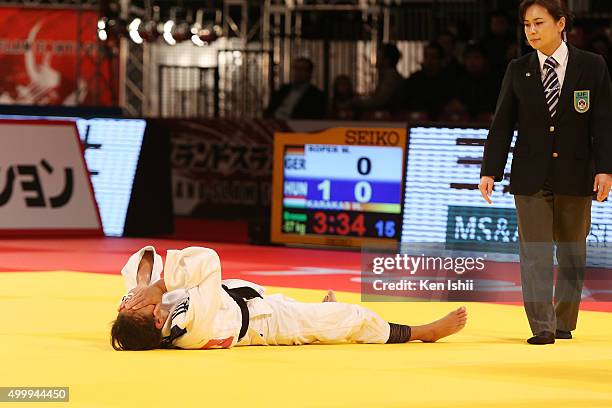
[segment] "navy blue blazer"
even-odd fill
[[[555,117],[550,117],[544,94],[538,58],[535,51],[511,62],[507,68],[498,99],[495,113],[485,145],[481,176],[493,176],[496,182],[502,180],[514,130],[518,127],[518,138],[514,149],[510,180],[510,190],[511,194],[530,195],[539,191],[549,175],[554,193],[578,196],[591,196],[595,174],[602,173],[612,174],[612,86],[605,60],[599,55],[578,49],[568,44],[568,62]]]

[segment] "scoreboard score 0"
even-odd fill
[[[272,241],[276,243],[329,245],[359,247],[365,244],[396,244],[401,238],[404,164],[406,141],[406,128],[332,128],[319,133],[276,133],[274,143],[274,159],[271,234]]]

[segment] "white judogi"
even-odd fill
[[[172,345],[186,349],[227,348],[237,345],[292,345],[296,344],[357,342],[362,343],[384,343],[389,339],[390,325],[375,313],[361,306],[337,302],[321,303],[301,303],[279,294],[264,297],[264,289],[259,285],[239,279],[221,280],[221,269],[219,257],[214,250],[200,247],[190,247],[182,250],[167,250],[164,278],[168,293],[164,294],[162,303],[170,306],[170,314],[162,330],[162,335],[172,339]],[[136,277],[139,263],[146,251],[154,251],[154,263],[151,278],[152,283],[161,277],[162,261],[153,246],[146,246],[131,256],[122,271],[128,292],[136,286]],[[256,290],[263,298],[256,298],[246,301],[250,317],[248,333],[238,342],[242,316],[238,304],[222,289],[222,284],[230,288],[247,286]]]

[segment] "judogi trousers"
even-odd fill
[[[540,191],[532,195],[515,195],[519,234],[520,261],[522,288],[524,305],[531,329],[534,334],[546,331],[553,333],[557,330],[572,331],[576,326],[586,265],[586,238],[590,230],[592,197],[560,195],[553,193],[549,183],[546,183]],[[558,272],[556,286],[553,281],[553,246],[556,246],[556,254],[558,265]]]
[[[376,313],[359,305],[337,302],[313,303],[301,303],[280,294],[264,296],[263,301],[271,308],[269,313],[250,318],[248,335],[236,345],[295,345],[315,343],[329,344],[340,343],[386,343],[389,338],[390,332],[390,325]]]

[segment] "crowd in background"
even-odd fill
[[[406,78],[398,72],[397,65],[403,55],[393,43],[382,44],[377,61],[378,79],[376,89],[369,95],[357,95],[353,79],[345,74],[334,79],[330,97],[310,82],[315,68],[313,62],[305,57],[292,61],[291,82],[273,93],[268,107],[264,113],[265,117],[281,119],[395,119],[421,121],[462,122],[489,122],[494,112],[497,97],[508,62],[520,54],[516,26],[504,12],[495,12],[490,15],[488,32],[481,40],[460,43],[452,30],[442,32],[424,47],[421,68]],[[610,39],[601,33],[592,37],[585,48],[601,55],[605,58],[612,74],[612,47]]]

